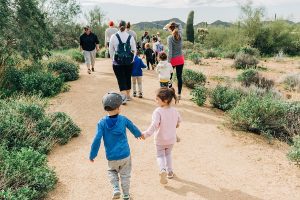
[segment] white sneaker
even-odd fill
[[[121,94],[122,100],[122,105],[126,105],[127,101],[127,99],[126,95]]]
[[[165,170],[161,170],[160,175],[159,173],[160,177],[160,183],[163,184],[167,184],[168,183],[167,176],[167,172]]]
[[[116,199],[120,199],[121,195],[121,193],[119,189],[117,188],[115,189],[114,190],[112,198],[113,200]]]

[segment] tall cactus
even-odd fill
[[[193,43],[194,43],[194,27],[193,22],[194,24],[193,20],[194,22],[194,11],[191,11],[188,16],[187,21],[186,29],[187,41],[189,41]]]

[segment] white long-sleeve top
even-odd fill
[[[169,81],[171,77],[171,73],[173,73],[173,68],[171,64],[169,62],[165,61],[160,61],[157,66],[156,69],[156,71],[159,75],[159,80],[162,82],[167,82]]]
[[[110,27],[106,29],[105,32],[105,44],[106,46],[107,42],[111,42],[110,41],[111,36],[117,32],[119,31],[117,30],[119,29]]]
[[[113,34],[111,38],[110,39],[109,52],[111,56],[112,60],[114,60],[114,57],[115,53],[118,49],[119,41],[116,35],[117,34],[119,34],[120,37],[122,42],[125,43],[126,43],[127,39],[128,39],[129,35],[126,31],[121,32],[121,31],[116,32],[118,33]],[[130,43],[131,49],[136,55],[136,46],[135,39],[132,37],[131,36]]]

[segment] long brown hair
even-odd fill
[[[170,29],[171,32],[172,30],[172,34],[176,41],[177,39],[177,41],[181,40],[181,36],[180,36],[178,27],[177,26],[176,22],[172,22],[170,25],[169,29]]]
[[[157,92],[157,97],[161,99],[163,102],[166,101],[167,101],[167,104],[170,104],[173,98],[174,98],[176,104],[177,100],[177,97],[175,93],[175,89],[173,88],[161,87],[163,88],[160,88]]]

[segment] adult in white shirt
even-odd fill
[[[113,61],[113,69],[118,82],[119,88],[121,92],[126,98],[124,98],[124,102],[123,103],[125,104],[127,100],[131,100],[130,96],[131,84],[131,78],[133,65],[134,57],[136,53],[136,44],[134,38],[125,31],[126,29],[126,22],[124,21],[120,21],[119,27],[119,31],[115,34],[114,33],[110,39],[109,51]],[[130,64],[123,64],[117,63],[116,59],[115,58],[115,54],[118,50],[119,41],[118,36],[123,44],[127,42],[128,41],[129,42],[132,54],[132,60]]]
[[[108,27],[105,31],[105,44],[107,48],[109,48],[109,44],[111,36],[117,32],[118,32],[118,29],[114,27],[114,23],[113,21],[109,21],[108,26],[109,24],[109,29]],[[110,58],[110,54],[108,52],[108,58]]]

